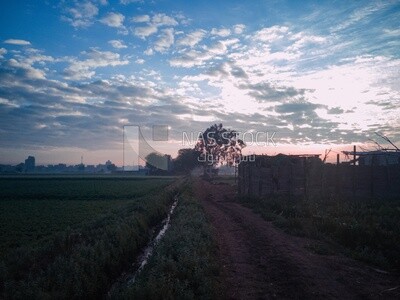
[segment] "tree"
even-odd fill
[[[178,152],[178,156],[175,158],[174,163],[174,171],[178,172],[179,173],[188,173],[198,166],[202,165],[201,164],[199,160],[200,154],[202,154],[198,151],[194,149],[188,148],[184,148],[186,149],[180,149]]]
[[[230,166],[236,164],[240,161],[242,149],[246,146],[242,140],[238,138],[238,133],[233,130],[224,128],[222,124],[214,124],[205,130],[199,137],[194,149],[200,152],[200,159],[203,163],[204,169],[204,175],[210,176],[214,167],[219,164],[226,164]]]
[[[162,175],[168,173],[168,171],[170,171],[171,160],[171,156],[169,155],[163,155],[156,152],[152,152],[145,157],[146,162],[146,166],[149,170],[149,174],[154,175]]]

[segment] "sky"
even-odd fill
[[[37,164],[64,163],[79,163],[82,155],[86,164],[100,163],[109,159],[122,166],[123,126],[129,124],[139,126],[147,133],[155,126],[168,126],[168,139],[156,150],[176,157],[178,149],[189,147],[183,140],[183,133],[198,133],[216,122],[247,135],[246,153],[324,153],[324,149],[333,149],[332,153],[351,149],[353,144],[373,150],[372,139],[384,144],[373,132],[387,135],[394,143],[400,144],[400,1],[224,1],[143,0],[25,1],[1,1],[0,18],[0,163],[19,163],[29,155],[35,155]],[[258,131],[260,138],[273,135],[274,145],[254,140]]]

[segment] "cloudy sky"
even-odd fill
[[[370,147],[369,137],[382,142],[373,135],[375,131],[385,134],[395,142],[400,143],[400,1],[241,1],[133,0],[33,1],[2,1],[0,13],[0,163],[18,163],[28,155],[35,155],[39,164],[62,162],[78,163],[82,154],[86,163],[98,163],[110,159],[117,164],[122,165],[122,126],[128,123],[150,128],[154,125],[169,125],[169,139],[164,151],[173,155],[182,147],[182,132],[198,132],[217,122],[241,132],[275,132],[276,147],[248,146],[247,153],[321,153],[325,149],[350,149],[352,143]]]

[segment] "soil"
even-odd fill
[[[213,233],[219,249],[219,259],[223,270],[221,276],[227,299],[400,299],[400,278],[398,274],[392,274],[376,269],[353,260],[339,253],[324,255],[313,253],[308,246],[317,243],[310,239],[289,235],[277,228],[250,209],[235,202],[235,188],[226,184],[213,184],[199,179],[195,185],[195,193],[201,202],[213,228]]]

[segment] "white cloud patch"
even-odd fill
[[[98,9],[93,3],[89,2],[77,2],[73,8],[71,8],[67,9],[67,16],[63,16],[62,19],[70,23],[73,27],[77,28],[82,27],[87,27],[93,24],[94,20],[94,19],[98,14],[99,10]]]
[[[393,3],[394,5],[395,1],[392,2],[390,1],[385,2],[377,1],[371,4],[366,6],[362,8],[358,8],[352,13],[350,15],[344,22],[342,22],[338,25],[332,28],[333,33],[334,32],[346,29],[347,28],[354,24],[359,22],[373,14],[378,11],[386,9],[389,6]]]
[[[4,56],[7,52],[8,51],[4,48],[0,48],[0,58],[3,58]]]
[[[193,47],[199,43],[205,36],[207,31],[200,29],[187,34],[187,35],[177,41],[177,44],[180,46],[186,46]]]
[[[85,60],[72,60],[70,65],[64,70],[64,74],[66,79],[73,80],[79,80],[88,79],[92,78],[95,74],[95,69],[101,67],[106,67],[110,66],[113,67],[121,65],[125,65],[130,62],[127,60],[121,60],[119,54],[107,51],[100,51],[96,49],[92,49],[88,52],[83,52],[88,58]]]
[[[169,28],[161,30],[161,33],[158,38],[154,45],[154,50],[158,52],[162,52],[162,53],[169,49],[174,43],[174,29],[172,28]]]
[[[242,34],[244,31],[246,27],[244,24],[237,24],[233,26],[233,32],[236,34]]]
[[[152,24],[153,24],[159,27],[162,26],[174,26],[178,25],[178,22],[172,17],[165,15],[167,14],[160,13],[162,14],[157,14],[152,17]]]
[[[8,39],[3,42],[7,44],[18,45],[24,46],[26,45],[30,45],[32,44],[28,41],[19,39]]]
[[[230,29],[223,28],[219,29],[214,28],[211,30],[211,34],[216,36],[225,37],[229,36],[231,33]]]
[[[210,46],[205,46],[201,51],[192,49],[184,53],[180,57],[172,58],[169,62],[171,66],[176,67],[190,68],[196,66],[200,66],[204,65],[207,61],[214,60],[223,57],[228,51],[228,47],[232,45],[230,42],[226,43],[223,41],[219,41],[214,44]]]
[[[154,54],[154,52],[152,48],[149,48],[145,50],[144,53],[145,55],[150,56]]]
[[[119,28],[123,27],[123,23],[125,19],[125,17],[123,14],[119,13],[110,12],[104,17],[100,20],[100,22],[110,27]]]
[[[256,32],[253,36],[256,40],[264,42],[272,42],[279,39],[283,38],[288,32],[289,28],[285,26],[271,26],[273,27],[264,28]]]
[[[124,42],[120,40],[119,40],[111,40],[107,42],[113,47],[117,49],[123,49],[128,47],[124,44]]]
[[[128,5],[128,4],[141,2],[144,0],[120,0],[120,3],[124,5]]]
[[[400,35],[400,29],[384,29],[383,31],[385,35],[390,36],[394,36],[399,37]]]
[[[22,61],[19,61],[13,58],[7,61],[7,66],[19,70],[23,73],[26,78],[33,79],[45,79],[45,73],[43,70],[36,68],[32,67],[31,65],[26,62]]]
[[[153,34],[157,33],[158,29],[155,25],[150,25],[146,26],[138,27],[133,28],[133,34],[138,37],[144,39]]]
[[[146,26],[142,26],[134,27],[132,29],[133,34],[141,39],[145,39],[150,36],[157,33],[159,28],[167,26],[169,27],[173,26],[177,26],[179,23],[172,17],[165,15],[167,14],[159,13],[161,14],[156,14],[151,17],[147,15],[141,15],[133,17],[132,21],[136,23],[146,23]]]
[[[131,18],[131,21],[137,23],[151,22],[150,21],[150,16],[148,15],[137,15],[139,16],[135,16]]]

